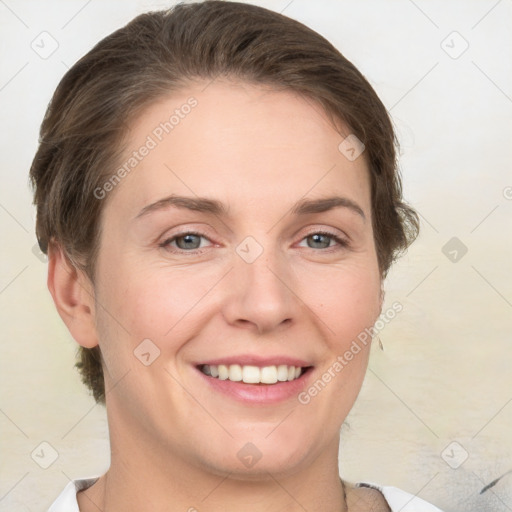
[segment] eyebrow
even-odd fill
[[[147,215],[152,212],[173,207],[191,210],[226,217],[229,215],[228,208],[221,202],[217,200],[201,197],[193,197],[170,195],[144,207],[134,219],[138,219]],[[292,207],[291,212],[294,215],[304,215],[325,212],[337,208],[346,208],[353,212],[358,214],[363,220],[367,220],[365,214],[362,208],[355,202],[349,198],[338,196],[316,199],[304,199],[300,200]]]

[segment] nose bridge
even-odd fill
[[[286,266],[280,257],[273,252],[268,251],[261,255],[257,260],[250,264],[240,264],[245,274],[247,274],[247,281],[248,291],[252,293],[261,294],[266,297],[271,301],[283,300],[288,298],[289,288],[286,286],[287,276]]]
[[[271,244],[264,247],[253,239],[246,239],[237,246],[232,275],[233,290],[230,301],[227,307],[227,314],[230,322],[241,324],[254,324],[260,332],[278,327],[281,323],[295,319],[298,312],[297,300],[291,290],[293,285],[290,281],[291,275],[284,255],[280,254],[278,247]]]

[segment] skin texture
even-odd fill
[[[337,147],[350,132],[338,133],[319,106],[290,91],[276,91],[266,87],[217,79],[214,83],[194,83],[183,92],[176,92],[148,108],[131,127],[126,146],[127,158],[145,142],[154,129],[192,96],[198,103],[106,197],[95,287],[69,264],[57,247],[50,255],[48,285],[58,310],[76,341],[87,348],[99,344],[105,361],[106,402],[111,441],[111,468],[91,489],[78,493],[79,509],[114,512],[131,510],[176,511],[193,507],[201,511],[339,511],[344,509],[338,471],[339,429],[358,395],[366,369],[370,344],[365,347],[306,405],[300,404],[296,396],[273,405],[249,405],[212,390],[195,366],[198,362],[241,354],[298,357],[313,366],[307,381],[311,386],[350,346],[360,333],[374,324],[382,308],[381,282],[372,231],[369,177],[364,155],[351,162]],[[215,199],[227,206],[227,217],[172,206],[135,219],[142,208],[172,194]],[[345,207],[299,216],[290,212],[298,200],[323,198],[335,195],[349,198],[360,206],[366,218]],[[386,510],[379,492],[347,486],[350,510]],[[237,246],[250,235],[264,251],[253,263],[247,263],[236,251]],[[133,353],[143,339],[150,339],[161,354],[147,367]],[[249,469],[242,464],[236,453],[249,442],[256,446],[262,458]],[[200,249],[188,249],[181,238],[160,247],[167,240],[186,231],[201,232]],[[327,236],[317,245],[310,235],[326,230],[350,242],[346,248]]]

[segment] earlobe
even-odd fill
[[[59,314],[76,342],[86,348],[92,348],[98,344],[97,335],[95,325],[94,292],[92,284],[82,271],[78,269],[69,261],[60,245],[54,243],[48,245],[48,270],[47,285]]]

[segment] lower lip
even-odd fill
[[[200,369],[196,368],[197,371],[207,384],[214,390],[237,400],[245,403],[266,405],[279,403],[293,398],[297,399],[298,395],[306,388],[306,382],[309,378],[312,371],[311,367],[298,378],[291,381],[280,382],[273,384],[247,384],[243,382],[236,382],[228,380],[223,380],[206,375]]]

